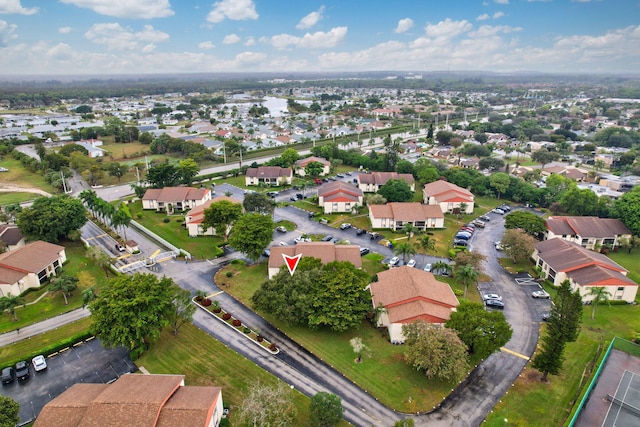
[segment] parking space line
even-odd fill
[[[529,357],[526,356],[517,352],[510,350],[504,347],[501,347],[500,350],[504,352],[508,353],[521,358],[525,360],[529,360]]]
[[[223,293],[225,292],[223,291],[218,291],[218,292],[208,295],[207,298],[211,298]]]

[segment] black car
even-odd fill
[[[363,256],[369,253],[370,251],[370,249],[365,247],[361,247],[363,248],[360,248],[360,252],[361,256]]]
[[[3,385],[9,384],[13,382],[15,378],[15,372],[13,367],[7,367],[2,370],[2,374],[1,379]]]
[[[16,362],[15,369],[16,376],[18,380],[19,381],[23,381],[29,378],[29,376],[30,376],[28,363],[25,361],[21,361],[17,363]]]
[[[359,236],[365,234],[367,231],[363,229],[357,229],[356,234],[357,235]]]
[[[302,193],[297,193],[296,196],[297,199],[303,199],[304,197]]]
[[[494,299],[487,299],[489,300],[485,300],[485,305],[488,307],[500,309],[503,309],[504,307],[504,303],[501,301]]]
[[[321,240],[324,242],[328,242],[332,240],[333,238],[333,236],[329,235],[324,236]]]
[[[308,215],[309,219],[310,218],[314,217],[316,213],[314,212],[309,212]]]
[[[483,221],[488,222],[492,219],[486,215],[483,215],[478,218]]]

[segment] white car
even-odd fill
[[[415,267],[416,265],[416,261],[414,259],[410,259],[407,263],[406,265],[409,267]]]
[[[284,242],[280,241],[282,242],[279,242],[279,245],[282,246],[288,246],[288,243]]]
[[[548,299],[550,298],[550,294],[543,290],[540,290],[532,292],[532,297],[535,298]]]
[[[432,265],[433,264],[430,263],[426,264],[423,270],[427,272],[431,272],[432,266]]]
[[[491,211],[492,212],[500,215],[504,215],[505,213],[502,209],[496,208]]]
[[[483,300],[495,300],[502,301],[502,297],[500,295],[496,294],[484,294],[483,296]]]
[[[399,257],[395,256],[391,258],[389,262],[389,266],[393,267],[394,266],[399,263]]]
[[[42,355],[37,355],[39,356],[35,356],[32,360],[32,364],[34,368],[35,371],[41,371],[47,369],[47,365],[45,357]]]
[[[310,239],[312,238],[299,236],[294,239],[294,241],[297,243],[305,242],[309,242],[313,241]]]

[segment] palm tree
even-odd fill
[[[105,271],[106,277],[109,277],[109,269],[110,259],[108,255],[96,246],[91,246],[87,251],[87,255],[94,263],[100,267]]]
[[[65,305],[68,305],[68,301],[67,296],[71,296],[72,292],[77,288],[78,279],[75,277],[65,275],[57,278],[48,289],[55,294],[61,292],[63,295],[65,301]]]
[[[466,295],[469,284],[476,283],[479,276],[479,272],[470,265],[466,264],[459,267],[455,270],[455,276],[458,281],[464,286],[464,292],[463,297],[466,298]]]
[[[402,230],[404,233],[408,235],[408,236],[410,240],[413,236],[413,235],[420,231],[413,223],[407,223],[403,226]]]
[[[398,256],[402,256],[404,262],[406,263],[406,258],[416,254],[416,250],[414,245],[409,242],[404,242],[394,246],[393,250],[394,254]]]
[[[592,307],[592,311],[591,320],[594,320],[595,316],[596,306],[601,302],[607,302],[609,305],[609,300],[612,295],[605,287],[590,287],[588,295],[594,296],[591,301]]]
[[[420,237],[418,242],[421,248],[425,250],[425,252],[429,252],[435,250],[436,241],[433,237],[426,234],[425,234],[421,236]]]
[[[451,268],[449,264],[443,261],[438,261],[433,264],[432,269],[433,272],[442,273],[440,272],[450,271]]]
[[[25,302],[24,298],[19,295],[12,295],[11,292],[8,292],[7,295],[0,298],[0,310],[4,311],[6,310],[9,314],[13,316],[14,321],[17,321],[18,319],[15,309],[16,307],[24,304]]]
[[[97,297],[94,286],[92,286],[82,292],[82,308],[84,308]]]

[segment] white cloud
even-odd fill
[[[246,46],[253,46],[257,43],[256,42],[254,38],[255,37],[249,37],[244,44]]]
[[[243,52],[236,55],[235,60],[237,63],[244,64],[253,64],[264,60],[268,57],[265,53],[257,52],[252,52],[246,51],[248,52]]]
[[[475,19],[479,21],[483,21],[488,19],[491,17],[486,13],[480,15]]]
[[[290,46],[309,48],[329,48],[333,47],[343,40],[347,33],[347,27],[336,27],[327,32],[306,33],[303,37],[299,37],[288,34],[282,34],[273,36],[269,38],[264,37],[260,39],[261,42],[270,44],[279,49],[284,49]]]
[[[509,4],[509,0],[494,0],[495,3],[500,4],[507,5]]]
[[[99,14],[109,16],[132,19],[146,19],[166,17],[175,15],[168,0],[67,0],[60,0],[62,3],[69,4],[84,8],[90,9]]]
[[[64,26],[66,27],[62,27],[58,28],[58,32],[61,34],[67,34],[71,32],[72,31],[72,27],[68,26]]]
[[[240,41],[240,37],[238,35],[234,34],[230,34],[226,36],[225,36],[223,40],[223,44],[229,45],[230,44],[235,44],[239,42]]]
[[[221,0],[213,4],[213,8],[207,16],[207,21],[213,23],[217,23],[221,22],[225,19],[236,20],[256,20],[259,16],[255,9],[255,5],[253,0]]]
[[[394,31],[397,33],[403,33],[407,31],[413,27],[414,23],[412,19],[410,18],[405,18],[400,20],[399,20],[396,28]]]
[[[301,19],[299,23],[296,26],[297,29],[302,30],[310,28],[316,25],[322,18],[322,14],[324,11],[325,7],[321,6],[318,10],[310,13]]]
[[[31,15],[37,13],[38,9],[37,7],[30,8],[26,8],[22,6],[20,0],[0,0],[0,14],[14,14]]]
[[[465,32],[468,32],[473,27],[472,24],[465,20],[457,21],[453,21],[449,18],[447,18],[443,21],[438,22],[440,23],[434,25],[430,24],[425,27],[425,32],[428,37],[449,38],[453,38]]]
[[[157,46],[153,43],[150,43],[148,44],[141,49],[142,53],[150,53],[154,51],[156,47]]]
[[[102,23],[98,24],[94,24],[83,36],[94,43],[106,45],[109,50],[135,50],[140,48],[144,42],[151,43],[155,43],[165,41],[169,39],[169,34],[154,29],[152,25],[145,25],[142,30],[138,32],[134,32],[121,26],[119,23]],[[144,49],[150,49],[149,44],[145,44]]]
[[[66,61],[64,62],[72,61],[77,56],[71,46],[65,43],[59,43],[49,49],[45,53],[45,57],[50,60],[61,61]]]
[[[492,17],[494,18],[492,19],[497,19],[503,17],[504,15],[505,14],[501,11],[497,11],[499,12],[495,12]]]
[[[0,47],[6,47],[9,41],[18,38],[14,31],[17,29],[17,25],[7,23],[6,21],[0,20]]]
[[[210,41],[205,41],[198,44],[198,46],[199,48],[204,50],[213,49],[215,48],[215,44]]]

